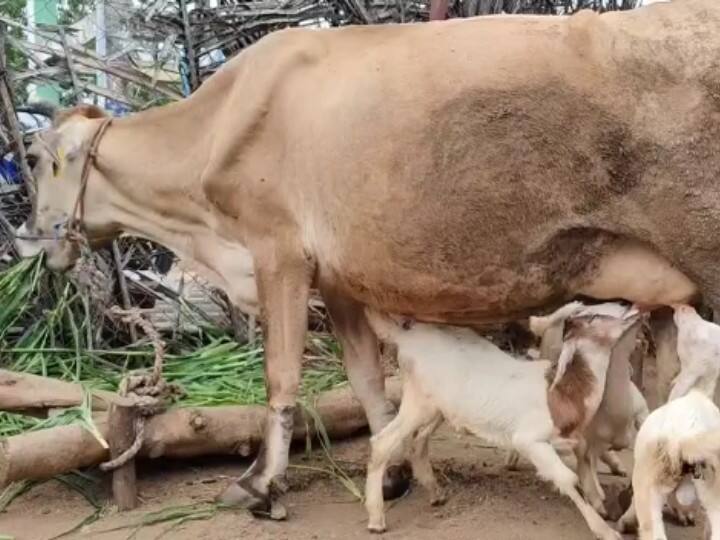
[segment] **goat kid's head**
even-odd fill
[[[587,309],[580,309],[566,318],[563,331],[563,348],[559,359],[555,378],[552,387],[561,379],[578,352],[588,361],[601,360],[606,370],[613,348],[629,329],[638,323],[641,317],[641,311],[635,306],[622,306],[617,303],[618,309],[614,310],[595,310],[592,305]]]
[[[685,304],[677,304],[672,306],[674,310],[673,318],[676,325],[679,328],[684,325],[689,324],[693,324],[702,319],[693,306]]]
[[[98,244],[100,236],[104,238],[108,235],[101,209],[95,204],[101,190],[89,185],[86,190],[83,185],[83,172],[95,144],[99,144],[101,126],[109,119],[102,110],[89,106],[83,106],[59,113],[50,129],[37,134],[27,153],[28,161],[34,177],[35,196],[32,201],[32,212],[28,221],[17,229],[15,242],[20,256],[33,257],[44,251],[47,266],[54,270],[63,271],[73,266],[80,253],[78,242],[72,239],[69,230],[73,224],[81,227],[91,243]]]
[[[586,341],[601,347],[607,347],[609,351],[623,335],[640,320],[641,312],[634,306],[622,306],[616,305],[620,308],[613,313],[599,311],[590,306],[589,308],[580,310],[565,320],[563,332],[563,339],[564,343]]]

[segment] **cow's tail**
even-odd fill
[[[529,327],[531,332],[538,337],[540,337],[551,327],[563,321],[573,314],[578,310],[585,306],[580,302],[572,302],[563,306],[547,316],[531,316],[529,319]]]

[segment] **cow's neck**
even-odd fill
[[[192,249],[191,240],[200,240],[223,228],[218,222],[222,217],[213,212],[203,193],[202,182],[203,174],[209,160],[218,101],[222,103],[212,91],[206,91],[183,101],[114,121],[104,136],[99,147],[97,164],[99,170],[94,170],[88,186],[87,219],[91,227],[93,219],[99,222],[112,219],[124,232],[153,239],[183,254]]]
[[[211,90],[187,100],[122,119],[115,120],[104,136],[99,147],[97,165],[90,178],[85,218],[89,228],[111,222],[123,232],[155,241],[171,249],[182,259],[194,261],[207,269],[212,268],[211,275],[205,275],[217,285],[227,289],[227,274],[247,273],[247,252],[241,258],[242,244],[237,225],[223,222],[225,218],[213,211],[203,192],[202,180],[211,149],[216,103],[223,102]]]

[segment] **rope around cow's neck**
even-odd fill
[[[103,137],[113,120],[111,116],[102,121],[102,123],[93,136],[88,153],[87,157],[83,165],[80,180],[80,186],[74,206],[67,225],[66,237],[70,240],[78,243],[81,249],[88,247],[87,239],[83,230],[83,223],[85,211],[85,207],[84,200],[91,168],[96,162],[99,145]]]

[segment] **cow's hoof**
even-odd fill
[[[230,484],[221,494],[216,497],[216,502],[229,507],[245,508],[258,517],[272,517],[273,503],[271,503],[269,494],[264,494],[252,487],[244,480],[239,480]]]
[[[396,499],[401,497],[408,493],[410,489],[410,482],[412,475],[411,469],[408,463],[405,462],[400,465],[394,465],[387,468],[383,481],[383,498],[387,501]]]

